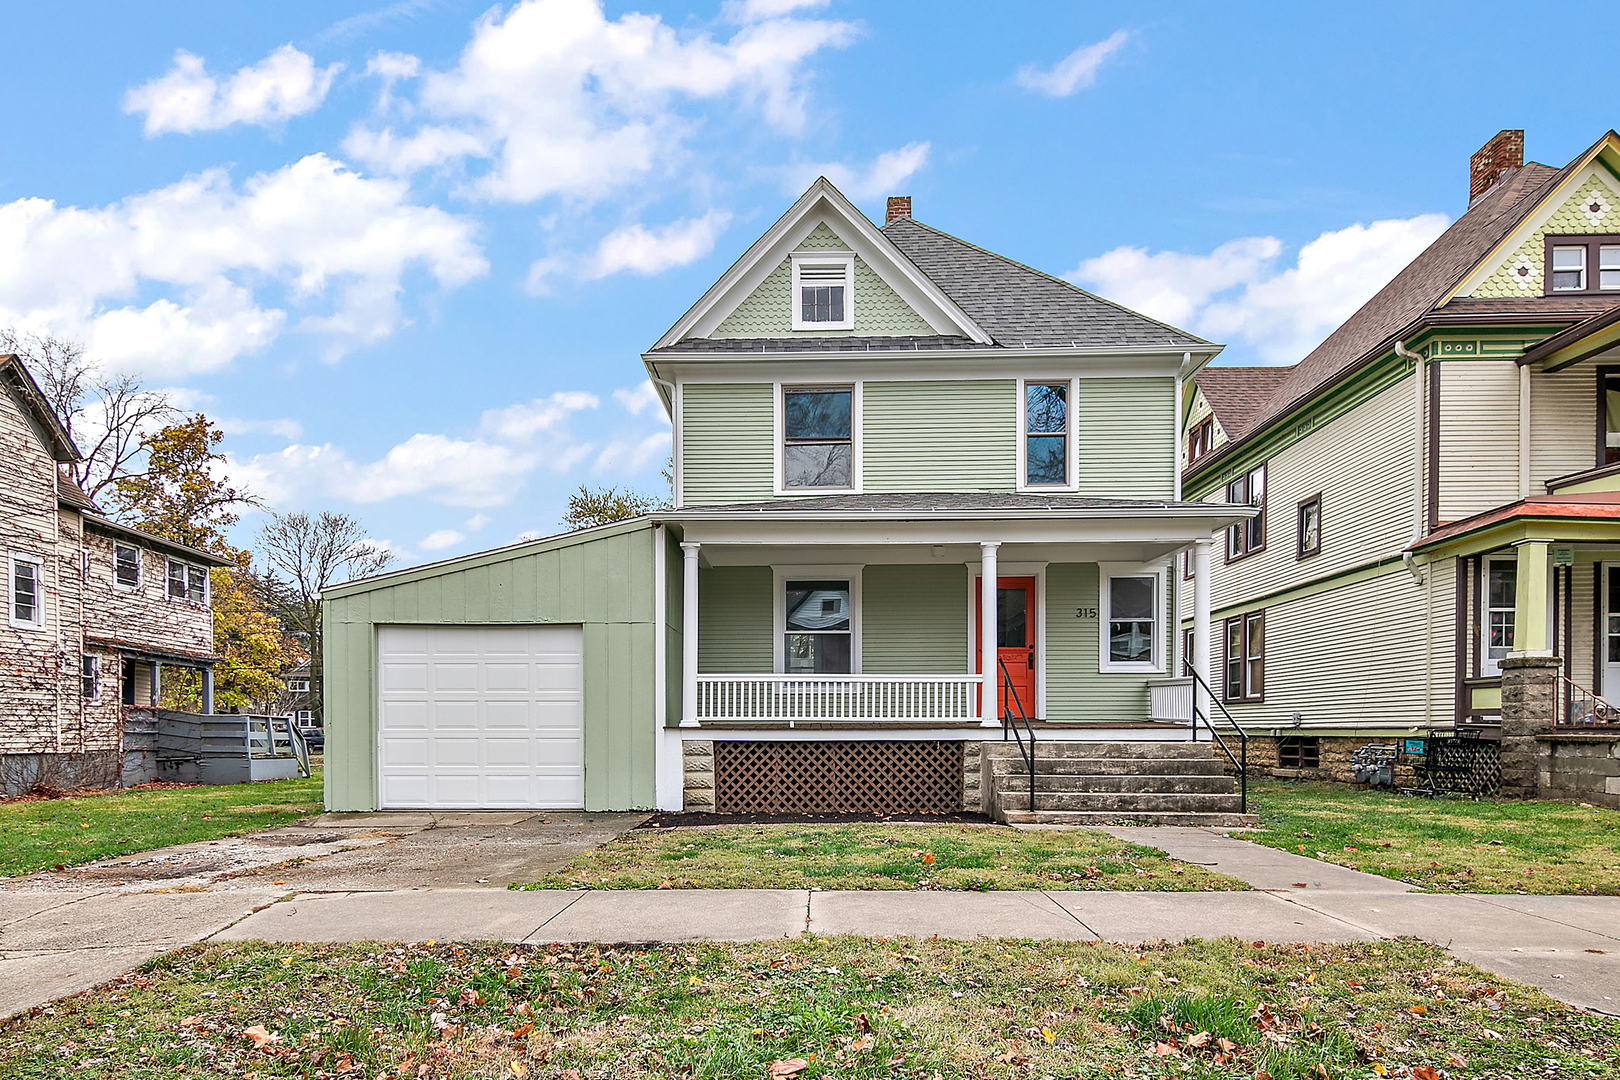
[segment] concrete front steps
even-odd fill
[[[1225,773],[1225,760],[1210,743],[1149,741],[1137,742],[1085,742],[1040,740],[1036,746],[1034,811],[1030,810],[1030,777],[1016,742],[986,742],[982,761],[985,808],[995,819],[1012,824],[1067,825],[1135,824],[1236,827],[1258,824],[1254,815],[1243,813],[1237,780]]]

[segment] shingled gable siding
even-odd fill
[[[653,528],[650,523],[636,523],[462,561],[367,591],[330,596],[324,610],[327,691],[325,803],[331,811],[372,810],[376,805],[376,627],[391,624],[474,625],[487,623],[513,625],[578,624],[584,628],[585,803],[587,809],[633,809],[654,805]]]
[[[681,424],[682,478],[682,504],[692,506],[763,500],[772,498],[773,440],[773,387],[769,383],[741,384],[686,384],[682,388]]]
[[[853,330],[817,330],[812,333],[817,337],[933,335],[936,331],[920,316],[863,260],[857,256],[854,275],[854,304],[855,324]],[[709,335],[715,338],[749,337],[792,337],[792,283],[791,260],[785,260]],[[800,245],[798,250],[849,250],[846,246],[823,222]]]
[[[1101,378],[1080,380],[1076,416],[1079,492],[1088,495],[1174,499],[1177,462],[1176,387],[1174,378]]]
[[[1005,380],[866,382],[863,388],[863,478],[865,492],[958,492],[1015,490],[1016,416],[1016,382]]]
[[[773,670],[774,628],[773,599],[773,572],[770,566],[730,566],[699,570],[699,633],[698,658],[699,672],[707,674],[768,674]]]
[[[920,565],[868,565],[864,570],[862,588],[862,669],[864,674],[965,674],[967,667],[968,621],[966,567],[962,565],[924,564]]]
[[[1546,284],[1544,279],[1545,237],[1550,234],[1590,235],[1620,233],[1620,194],[1613,183],[1605,182],[1600,176],[1593,176],[1583,184],[1516,250],[1507,254],[1498,267],[1474,289],[1471,295],[1478,297],[1536,297],[1545,294]],[[1608,212],[1595,224],[1582,210],[1582,204],[1593,194],[1601,195],[1610,205]],[[1510,273],[1522,256],[1534,270],[1532,274],[1521,282]],[[1591,266],[1588,273],[1596,273],[1596,268]]]

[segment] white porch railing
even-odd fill
[[[698,675],[697,680],[697,718],[699,722],[777,721],[794,722],[863,721],[898,722],[963,722],[977,720],[977,697],[980,675],[772,675]]]
[[[1189,676],[1149,680],[1150,706],[1149,718],[1154,721],[1182,723],[1191,723],[1193,718],[1193,690],[1194,680]]]

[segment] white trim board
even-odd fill
[[[1004,562],[997,560],[997,578],[1009,577],[1035,577],[1035,590],[1036,688],[1032,719],[1045,720],[1047,705],[1047,654],[1046,581],[1048,562]],[[980,626],[977,608],[982,567],[982,560],[973,560],[966,563],[968,592],[967,605],[968,629],[966,645],[966,666],[969,674],[976,673],[976,648]]]

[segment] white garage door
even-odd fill
[[[513,627],[501,626],[413,627],[385,626],[378,629],[379,707],[379,805],[385,809],[447,808],[460,809],[572,809],[583,807],[582,630],[576,626]]]

